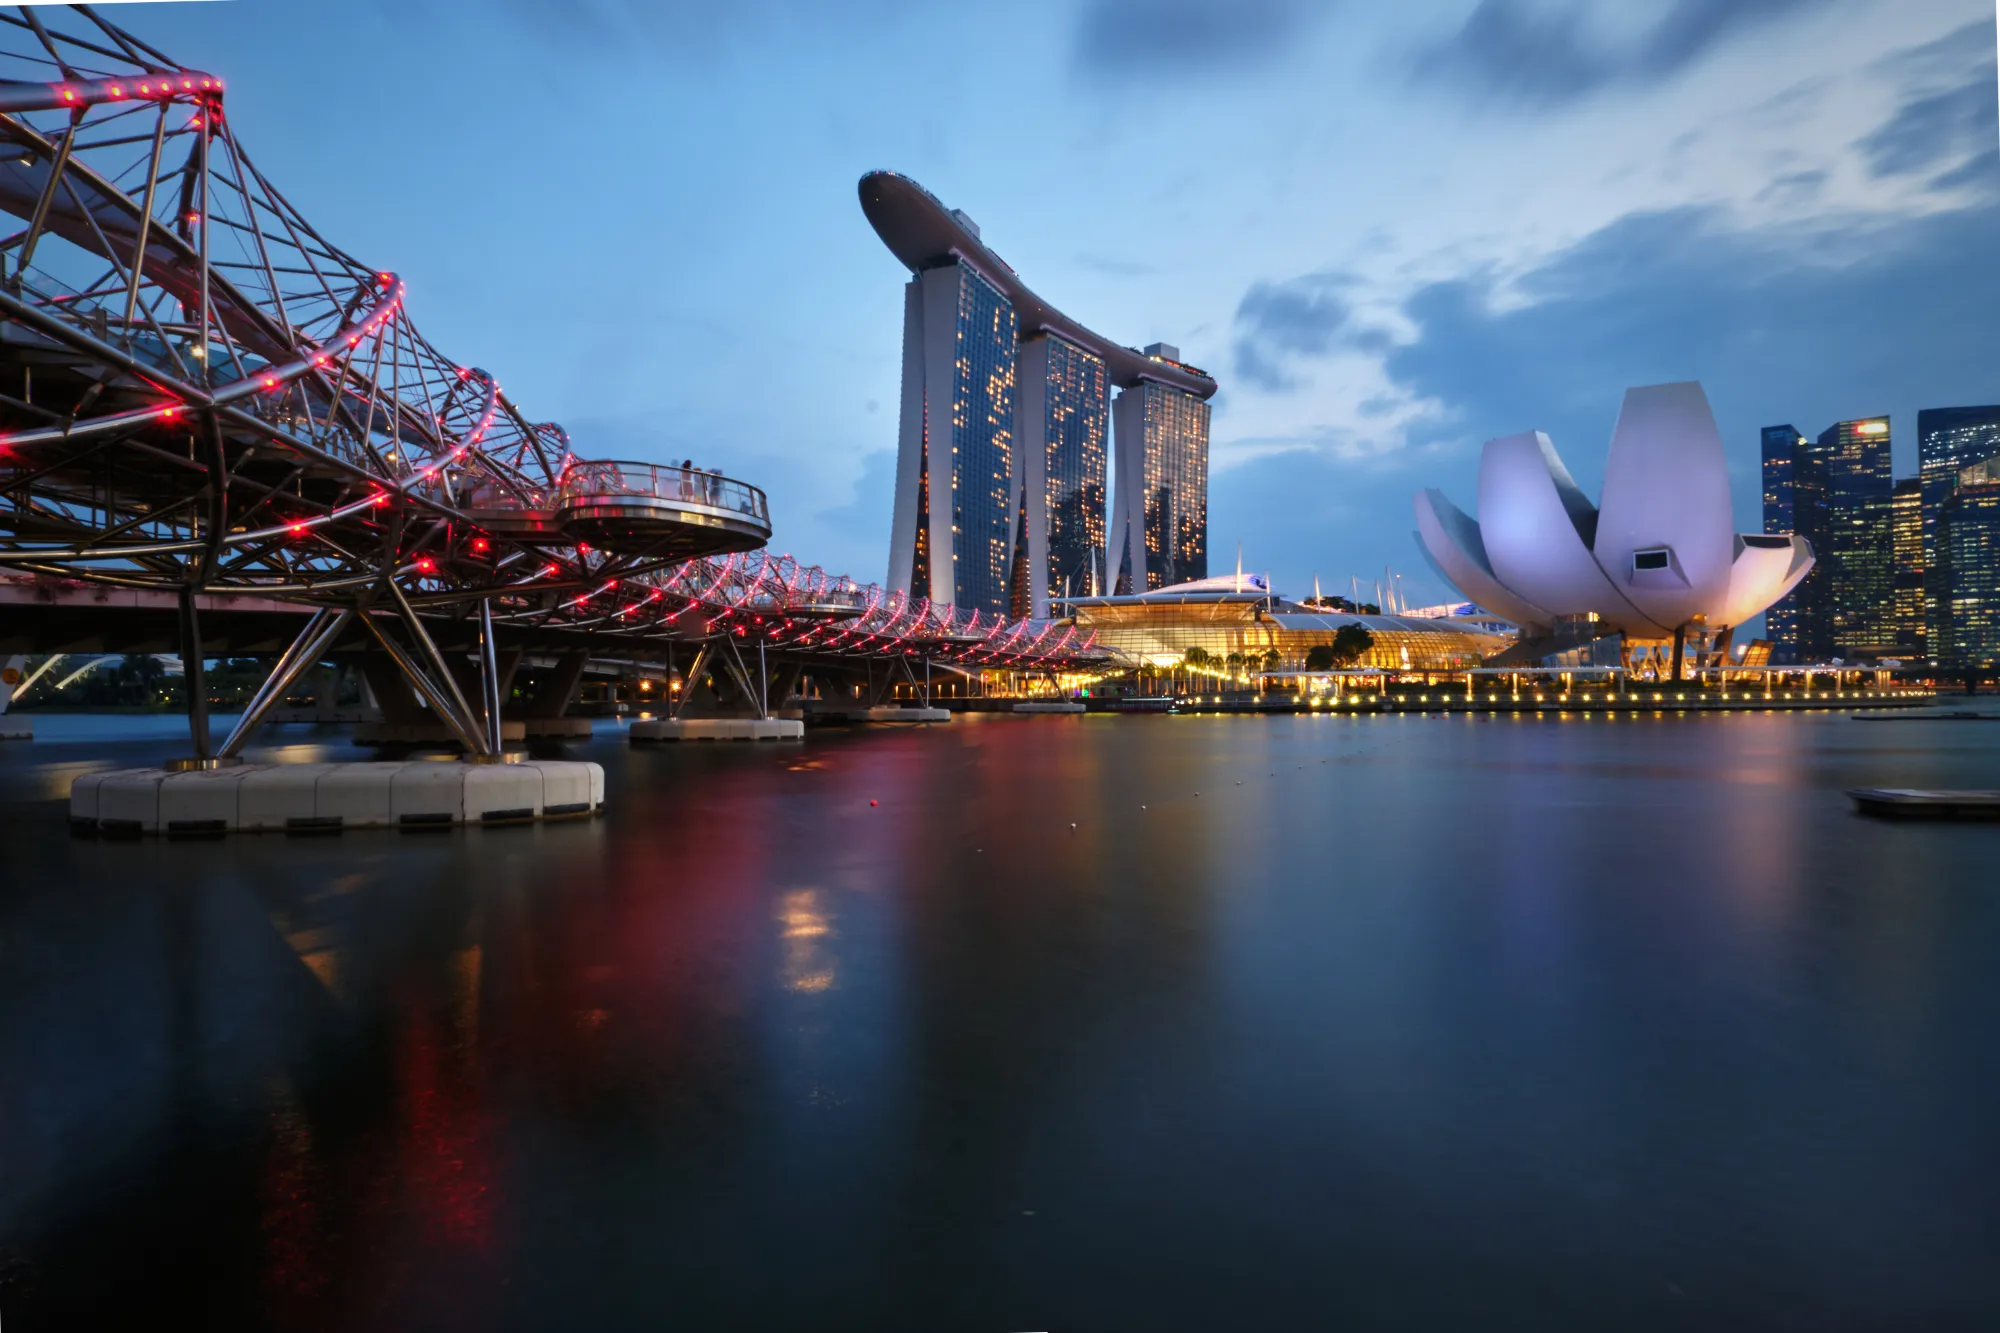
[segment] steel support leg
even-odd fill
[[[273,669],[272,674],[254,697],[218,753],[218,757],[227,758],[235,756],[274,706],[282,701],[298,678],[317,663],[349,622],[353,613],[344,608],[336,612],[324,610],[316,612]]]
[[[720,641],[725,645],[726,653],[717,654],[733,682],[760,719],[768,716],[763,707],[763,691],[752,686],[747,668],[742,660],[739,650],[731,638],[725,637]]]
[[[682,689],[670,706],[670,718],[678,721],[699,686],[712,654],[710,642],[703,642],[682,680]]]
[[[393,579],[384,579],[385,583],[407,627],[433,669],[444,694],[442,703],[433,703],[444,713],[451,713],[455,704],[455,726],[466,738],[479,742],[469,747],[471,753],[482,755],[497,753],[483,745],[483,728],[478,725],[478,715],[465,698],[444,657]]]
[[[435,714],[452,732],[469,753],[476,755],[484,754],[484,739],[480,728],[475,727],[466,715],[454,709],[452,699],[445,694],[443,688],[431,681],[415,660],[382,629],[373,616],[364,614],[361,619],[364,626],[401,670],[403,676],[422,696]]]
[[[479,604],[480,626],[480,676],[485,716],[485,731],[488,753],[496,756],[503,751],[500,678],[489,599],[482,598]]]
[[[179,624],[178,647],[182,661],[191,741],[196,758],[206,760],[213,756],[209,724],[208,707],[195,586],[183,583],[179,593]]]

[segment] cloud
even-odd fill
[[[898,20],[914,10],[919,0],[845,0],[837,9],[806,0],[740,0],[721,6],[709,0],[490,0],[489,12],[566,48],[587,50],[618,43],[637,44],[645,50],[677,51],[688,48],[709,55],[718,45],[768,36],[774,30],[819,26],[847,29]],[[458,21],[465,16],[463,0],[415,0],[416,4]],[[369,0],[374,6],[393,13],[413,0]]]
[[[1317,21],[1329,6],[1312,0],[1235,0],[1221,5],[1208,0],[1091,0],[1080,8],[1074,36],[1073,61],[1078,72],[1087,78],[1115,82],[1135,82],[1163,74],[1226,72],[1262,64],[1284,54],[1292,40]]]
[[[1411,541],[1411,496],[1424,486],[1438,484],[1439,458],[1407,453],[1357,460],[1330,454],[1293,450],[1262,454],[1212,475],[1209,501],[1211,574],[1233,568],[1235,544],[1241,540],[1246,571],[1271,572],[1280,591],[1292,597],[1309,596],[1316,573],[1325,593],[1347,595],[1355,579],[1367,600],[1387,561],[1403,576],[1405,591],[1415,605],[1441,601],[1454,594],[1426,568]]]
[[[1967,25],[1934,42],[1899,53],[1884,62],[1891,72],[1903,75],[1904,100],[1895,115],[1856,144],[1876,178],[1938,170],[1993,149],[2000,126],[1996,124],[1995,101],[1996,75],[1993,25],[1982,21]],[[1951,173],[1934,183],[1948,188]]]
[[[1932,190],[1944,192],[1975,189],[1990,193],[2000,187],[2000,151],[1990,149],[1968,159],[1959,166],[1935,177],[1928,184]]]
[[[1498,279],[1482,274],[1424,285],[1404,305],[1415,330],[1383,362],[1395,395],[1387,404],[1435,403],[1437,411],[1410,414],[1395,426],[1401,446],[1370,454],[1312,432],[1264,441],[1239,462],[1212,474],[1212,551],[1244,535],[1248,558],[1296,590],[1318,567],[1331,589],[1351,571],[1378,569],[1386,558],[1412,576],[1422,570],[1410,538],[1410,498],[1420,487],[1438,486],[1467,506],[1474,498],[1477,442],[1528,428],[1549,431],[1586,490],[1594,494],[1622,393],[1628,386],[1691,378],[1703,381],[1723,431],[1740,523],[1758,522],[1757,430],[1787,420],[1812,433],[1841,418],[1887,411],[1893,414],[1900,470],[1912,469],[1914,413],[1921,407],[1994,401],[1990,348],[2000,324],[2000,254],[1990,242],[2000,221],[1998,203],[1879,225],[1830,247],[1812,232],[1742,232],[1722,210],[1690,208],[1626,216],[1519,280],[1497,301]]]
[[[1810,169],[1776,176],[1758,194],[1759,201],[1775,201],[1794,209],[1809,205],[1824,190],[1829,174],[1825,169]]]
[[[1416,293],[1406,308],[1420,335],[1388,357],[1388,372],[1399,385],[1449,403],[1477,437],[1544,428],[1586,458],[1604,437],[1623,387],[1681,379],[1701,379],[1719,410],[1727,437],[1744,450],[1758,425],[1788,420],[1811,430],[1841,417],[1892,408],[1901,412],[1991,394],[1987,353],[2000,307],[2000,259],[1989,244],[2000,208],[1985,207],[1884,225],[1860,248],[1839,247],[1839,262],[1816,262],[1814,237],[1729,231],[1715,211],[1686,209],[1631,216],[1610,225],[1522,282],[1529,303],[1496,310],[1482,282],[1436,283]]]
[[[1299,381],[1283,367],[1293,357],[1323,357],[1350,331],[1354,310],[1341,291],[1353,284],[1351,278],[1336,274],[1312,274],[1280,283],[1255,282],[1241,299],[1235,317],[1238,333],[1234,349],[1237,376],[1247,383],[1270,392],[1286,392],[1299,388]]]
[[[1546,110],[1572,104],[1614,85],[1651,85],[1671,78],[1741,32],[1823,2],[1819,0],[1662,0],[1652,21],[1622,32],[1608,32],[1592,11],[1574,0],[1481,0],[1456,35],[1421,52],[1412,67],[1419,81],[1449,85],[1473,95]]]
[[[894,495],[897,456],[893,448],[867,452],[861,459],[861,467],[848,500],[843,504],[817,511],[812,517],[827,529],[862,544],[878,538],[886,550]]]

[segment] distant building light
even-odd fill
[[[1855,433],[1867,435],[1877,435],[1886,433],[1889,428],[1888,423],[1883,421],[1868,421],[1857,424]]]

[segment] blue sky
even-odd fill
[[[1210,547],[1219,568],[1235,551],[1296,593],[1318,572],[1330,590],[1393,564],[1413,601],[1445,596],[1411,543],[1410,495],[1429,484],[1470,505],[1481,441],[1523,429],[1546,429],[1591,491],[1624,386],[1696,377],[1706,384],[1730,450],[1739,526],[1757,527],[1756,430],[1786,420],[1812,433],[1844,415],[1892,414],[1899,471],[1913,471],[1918,407],[2000,400],[2000,127],[1996,127],[1993,10],[1981,0],[1457,0],[1394,6],[1288,0],[1078,0],[979,7],[899,1],[686,3],[681,0],[354,0],[337,8],[241,1],[121,8],[113,15],[182,61],[226,76],[235,128],[261,167],[333,240],[411,282],[411,314],[447,355],[489,369],[533,417],[562,421],[584,454],[699,459],[768,488],[781,550],[869,579],[887,562],[903,273],[861,217],[854,182],[870,168],[901,170],[971,216],[1032,287],[1092,327],[1133,346],[1165,339],[1217,375]]]

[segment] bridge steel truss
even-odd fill
[[[747,676],[745,653],[823,668],[885,661],[1049,671],[1092,659],[1092,645],[1064,624],[994,621],[864,586],[762,549],[771,527],[762,491],[707,470],[577,459],[562,428],[526,416],[489,372],[447,358],[417,331],[401,276],[358,260],[325,238],[255,165],[226,114],[224,80],[181,64],[82,5],[0,12],[0,209],[14,224],[0,243],[0,572],[174,594],[197,758],[232,756],[268,707],[341,638],[378,647],[473,755],[499,751],[497,637],[556,632],[620,656],[657,655],[683,643]],[[198,602],[222,594],[297,602],[308,615],[243,724],[217,747],[207,733]],[[475,699],[451,667],[469,640],[481,669]]]

